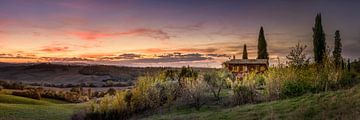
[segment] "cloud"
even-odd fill
[[[206,54],[206,56],[213,57],[229,57],[231,55],[223,54],[217,54],[211,53],[213,54]]]
[[[142,28],[140,29],[134,29],[129,31],[117,33],[119,35],[136,35],[145,36],[160,40],[167,40],[171,38],[172,37],[174,36],[170,36],[169,33],[162,31],[164,30],[156,29],[150,29]]]
[[[79,32],[75,32],[71,33],[71,34],[76,36],[84,40],[91,41],[95,41],[100,38],[103,38],[115,36],[115,34],[113,33],[103,33],[95,31],[81,31]]]
[[[171,29],[185,31],[192,31],[199,30],[204,26],[205,22],[200,22],[198,23],[189,25],[181,26],[177,25],[173,26],[166,26],[166,28]]]
[[[74,62],[89,61],[93,61],[93,60],[85,58],[74,57],[66,58],[51,57],[42,57],[38,59],[49,61],[52,62]]]
[[[8,53],[0,53],[0,58],[5,58],[20,59],[36,59],[35,55],[31,54],[27,54],[15,53],[16,54]]]
[[[104,57],[111,56],[115,55],[112,53],[90,53],[86,54],[83,54],[78,57],[87,58],[99,58]]]
[[[153,48],[138,50],[133,50],[136,52],[140,52],[153,54],[156,53],[154,54],[161,53],[172,53],[176,52],[189,53],[212,53],[218,51],[218,49],[213,47],[208,47],[206,48],[186,48],[170,49],[165,49],[157,48]]]
[[[90,31],[86,31],[72,32],[71,34],[80,38],[84,40],[91,41],[95,41],[98,39],[113,37],[120,36],[143,36],[153,38],[159,40],[167,40],[174,36],[169,35],[169,33],[159,29],[153,29],[141,28],[139,29],[133,29],[128,31],[120,32],[108,32]]]
[[[45,47],[37,51],[48,52],[52,53],[57,52],[67,52],[72,50],[69,50],[69,47],[65,46],[62,47],[58,46],[43,46]]]
[[[167,54],[158,56],[154,58],[143,58],[139,59],[131,60],[131,62],[138,63],[160,63],[177,62],[183,62],[200,61],[206,60],[210,60],[214,59],[210,57],[206,57],[203,55],[198,53],[184,54],[178,53],[175,53],[171,54]]]
[[[111,56],[98,58],[101,60],[129,60],[134,59],[141,58],[142,55],[138,54],[128,53],[124,54],[123,54],[116,56]]]

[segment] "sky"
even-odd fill
[[[343,47],[343,58],[359,58],[360,52],[360,1],[352,0],[343,1],[335,0],[303,0],[299,1],[277,0],[228,0],[224,1],[198,0],[0,0],[0,62],[12,62],[17,63],[40,62],[81,63],[144,67],[160,66],[178,67],[182,66],[207,67],[221,67],[221,63],[227,60],[234,55],[238,58],[242,58],[243,44],[247,44],[249,58],[254,59],[257,55],[257,42],[259,29],[263,25],[268,46],[267,46],[271,63],[276,63],[279,57],[280,62],[286,60],[285,56],[290,52],[290,48],[299,43],[306,45],[308,56],[312,59],[312,30],[316,14],[321,13],[326,36],[327,45],[331,50],[334,43],[334,34],[336,30],[340,30]]]

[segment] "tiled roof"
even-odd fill
[[[268,59],[232,59],[230,60],[225,62],[225,64],[268,64]]]

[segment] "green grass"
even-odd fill
[[[63,101],[48,99],[37,100],[28,98],[15,96],[11,95],[0,94],[0,120],[66,120],[70,119],[70,118],[74,111],[85,108],[86,104],[70,104]]]
[[[205,106],[199,112],[193,109],[185,108],[178,108],[169,112],[158,113],[143,119],[157,119],[161,120],[172,119],[186,119],[209,120],[214,120],[223,119],[232,120],[247,119],[251,120],[256,119],[292,119],[290,120],[299,119],[357,119],[360,114],[360,85],[358,85],[353,88],[346,90],[332,91],[316,94],[308,94],[303,96],[290,99],[276,101],[257,104],[252,104],[239,106],[230,108],[210,107]]]
[[[2,94],[0,94],[0,103],[13,104],[25,104],[40,105],[47,105],[52,103],[45,101],[44,101],[33,99],[22,97],[10,95]]]

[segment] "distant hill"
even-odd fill
[[[149,67],[130,67],[118,66],[96,65],[76,65],[54,64],[47,63],[29,64],[20,64],[0,63],[0,80],[13,81],[26,83],[49,84],[79,84],[84,83],[89,84],[102,85],[106,82],[123,82],[130,83],[137,79],[138,77],[148,73],[153,73],[158,72],[162,70],[169,69],[179,69],[181,68]],[[210,70],[210,68],[195,68],[201,70]]]

